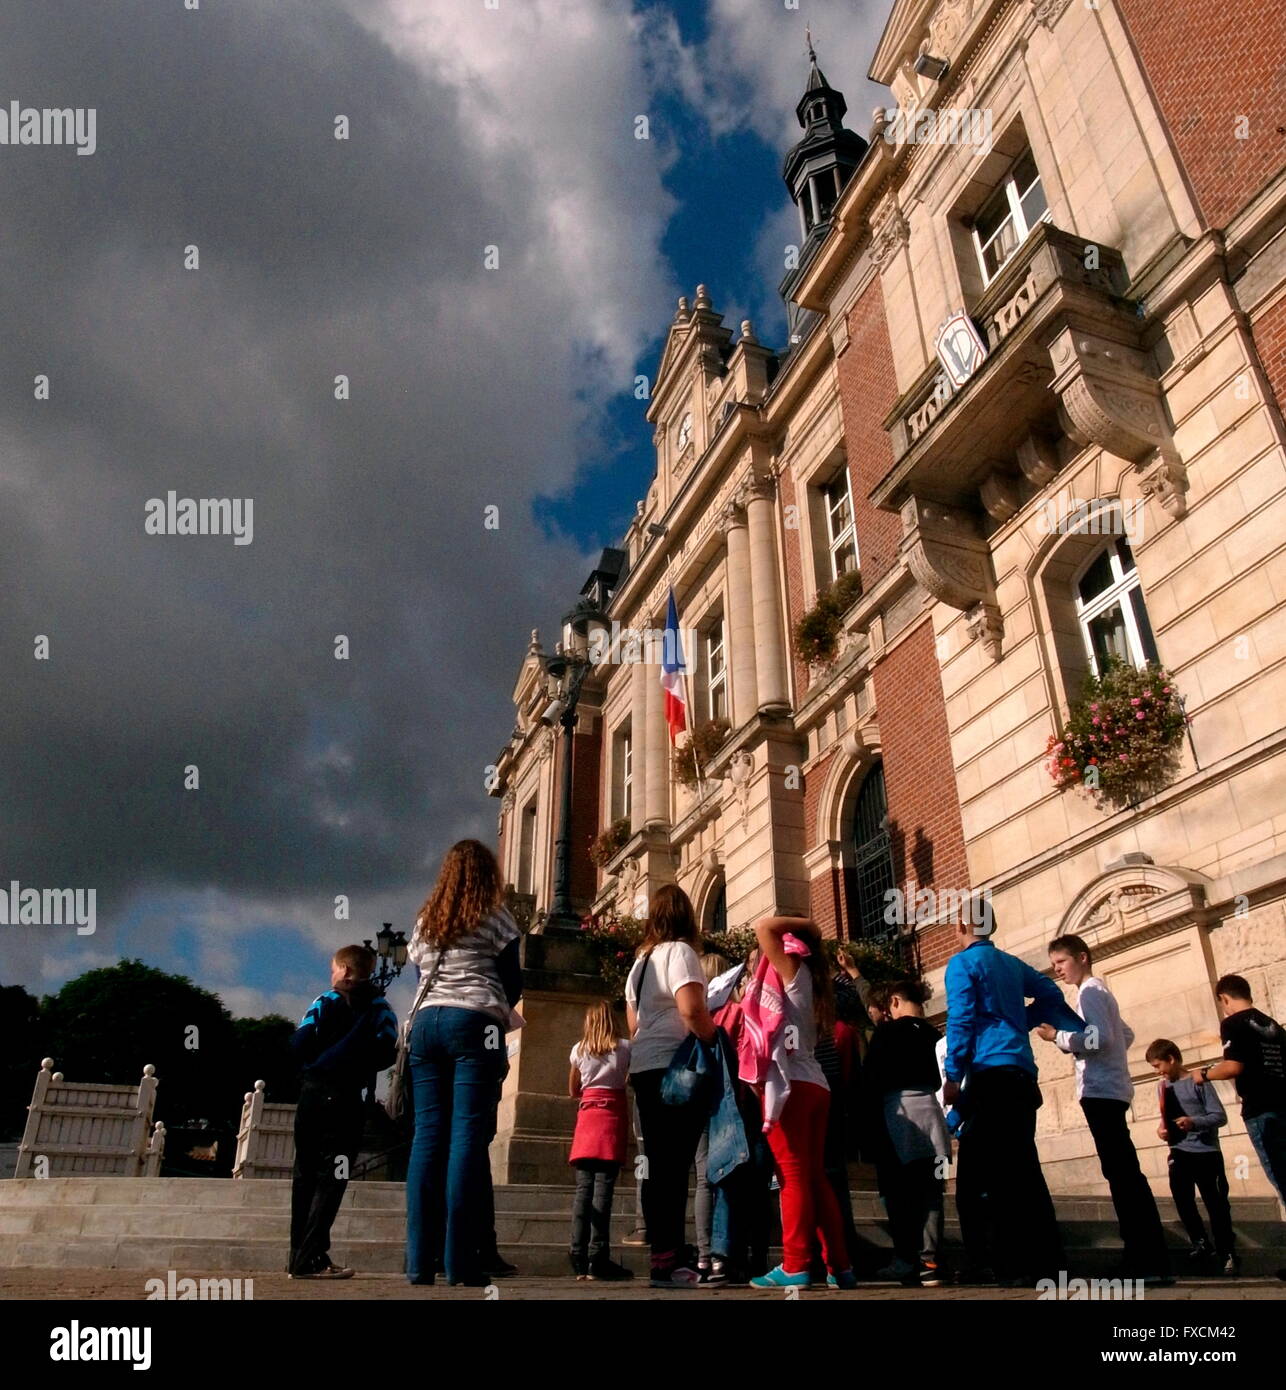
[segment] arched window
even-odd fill
[[[854,849],[853,899],[850,916],[853,939],[870,941],[888,937],[898,929],[885,921],[888,893],[895,885],[882,761],[872,767],[859,790],[854,813],[853,839]]]
[[[1096,674],[1101,674],[1105,661],[1114,658],[1137,667],[1159,660],[1132,552],[1124,536],[1109,541],[1085,566],[1076,582],[1074,596],[1077,615],[1088,656]]]
[[[727,928],[727,906],[726,883],[720,883],[710,908],[708,934],[715,935],[725,932]]]

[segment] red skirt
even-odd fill
[[[582,1091],[569,1160],[573,1164],[580,1160],[624,1163],[626,1159],[629,1127],[629,1108],[626,1091],[622,1088],[592,1087]]]

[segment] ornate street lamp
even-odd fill
[[[408,957],[408,943],[403,931],[394,931],[390,923],[384,923],[382,929],[378,932],[374,944],[368,938],[363,944],[376,952],[378,960],[377,968],[371,978],[373,983],[383,992],[387,990],[388,985],[401,974]]]
[[[591,625],[603,625],[606,620],[597,603],[584,597],[563,621],[570,640],[559,644],[555,654],[544,659],[550,702],[541,717],[548,726],[559,725],[564,732],[557,834],[555,845],[553,896],[543,931],[578,931],[580,918],[572,903],[571,886],[572,754],[577,705],[583,684],[593,665],[587,653],[587,635]]]

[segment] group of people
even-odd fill
[[[845,955],[832,970],[817,925],[802,917],[768,916],[755,925],[756,950],[739,966],[702,954],[692,903],[672,884],[653,894],[642,943],[626,983],[626,1030],[606,1001],[591,1005],[570,1056],[569,1093],[579,1101],[570,1161],[575,1171],[570,1257],[575,1278],[621,1281],[632,1275],[611,1257],[611,1212],[634,1121],[642,1228],[653,1288],[749,1283],[760,1288],[853,1287],[865,1276],[930,1287],[943,1283],[942,1238],[945,1180],[953,1175],[966,1263],[955,1277],[1023,1287],[1065,1268],[1056,1217],[1035,1144],[1040,1097],[1031,1032],[1074,1057],[1077,1093],[1121,1227],[1124,1277],[1165,1282],[1173,1276],[1161,1219],[1127,1127],[1135,1092],[1126,1056],[1135,1039],[1079,936],[1060,936],[1048,946],[1055,978],[1076,991],[1072,1009],[1056,981],[996,946],[993,909],[959,924],[960,948],[946,966],[946,1035],[925,1019],[926,986],[913,978],[872,985]],[[415,1126],[407,1182],[406,1274],[411,1283],[481,1285],[514,1269],[498,1252],[488,1156],[521,986],[518,927],[503,905],[503,885],[494,854],[478,841],[454,845],[418,918],[409,953],[421,974],[408,1040]],[[1286,1195],[1286,1030],[1255,1007],[1245,979],[1227,974],[1215,986],[1223,1016],[1223,1060],[1190,1073],[1175,1042],[1157,1038],[1145,1052],[1158,1077],[1158,1134],[1169,1144],[1169,1185],[1190,1243],[1192,1268],[1235,1275],[1239,1268],[1218,1131],[1228,1120],[1211,1081],[1233,1080],[1251,1141],[1275,1190]],[[290,1272],[300,1278],[349,1278],[329,1257],[329,1233],[359,1141],[362,1095],[397,1054],[397,1019],[368,981],[374,963],[366,947],[344,947],[332,964],[332,989],[313,1003],[294,1041],[305,1076],[297,1115]],[[850,1204],[847,1162],[859,1152],[874,1163],[893,1244],[892,1260],[858,1237]],[[781,1260],[768,1268],[773,1200],[780,1202]],[[689,1184],[697,1173],[696,1246],[686,1242]]]

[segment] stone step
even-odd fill
[[[0,1214],[27,1206],[139,1206],[152,1208],[209,1209],[245,1208],[289,1210],[291,1183],[281,1179],[242,1180],[197,1178],[161,1178],[151,1179],[77,1177],[0,1180]],[[572,1189],[570,1185],[507,1185],[494,1188],[497,1212],[569,1211]],[[405,1213],[405,1187],[403,1183],[354,1181],[348,1187],[340,1213],[352,1209]],[[1055,1195],[1055,1210],[1061,1222],[1115,1220],[1111,1200],[1098,1196]],[[1232,1206],[1236,1222],[1279,1222],[1280,1204],[1268,1197],[1232,1198]],[[883,1219],[883,1205],[876,1191],[859,1189],[850,1192],[855,1218]],[[634,1180],[625,1178],[617,1184],[617,1207],[628,1207],[634,1202]],[[1163,1220],[1177,1221],[1173,1202],[1167,1198],[1156,1199]]]

